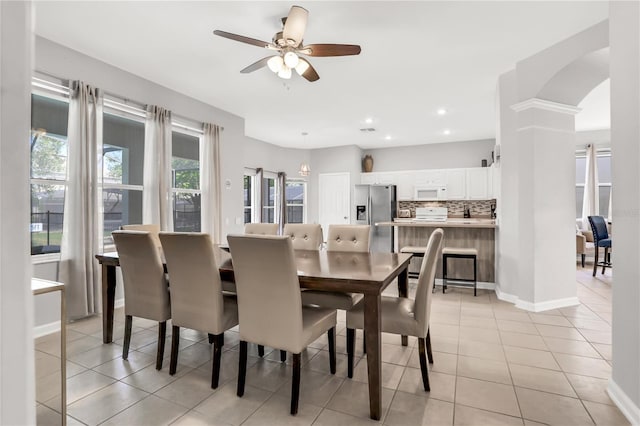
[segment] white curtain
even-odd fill
[[[203,129],[204,133],[200,141],[200,178],[201,200],[201,231],[210,234],[213,242],[219,244],[221,241],[221,184],[220,161],[220,127],[213,124],[205,123]]]
[[[145,130],[144,163],[143,176],[143,224],[159,224],[162,231],[173,231],[173,223],[171,203],[172,171],[171,163],[172,153],[172,139],[171,112],[158,106],[148,106],[146,115]]]
[[[63,229],[61,248],[60,279],[66,285],[68,317],[77,318],[100,312],[101,296],[100,266],[94,256],[102,250],[102,243],[100,237],[102,226],[102,193],[100,185],[102,156],[102,94],[98,89],[78,81],[71,82],[68,127],[68,146],[67,187],[65,195]]]
[[[586,155],[586,160],[585,183],[583,199],[582,218],[583,224],[582,229],[588,230],[590,227],[587,216],[599,215],[599,199],[598,176],[596,152],[595,148],[592,144],[587,146]]]

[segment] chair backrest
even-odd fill
[[[168,285],[165,277],[163,264],[154,241],[149,232],[139,231],[113,231],[112,233],[116,247],[122,272],[125,297],[125,314],[153,320],[160,322],[171,318]]]
[[[291,239],[285,236],[229,235],[228,240],[232,258],[238,301],[240,338],[243,340],[292,352],[299,353],[303,348],[302,329],[303,331],[301,296],[294,252]]]
[[[593,233],[594,240],[596,243],[600,240],[608,239],[609,237],[607,226],[606,222],[603,216],[587,216]]]
[[[327,241],[327,251],[360,252],[369,252],[370,232],[370,225],[329,225]]]
[[[222,293],[221,281],[215,256],[213,244],[208,234],[194,233],[160,233],[160,238],[165,256],[170,283],[172,325],[219,334],[225,331],[223,320],[223,311],[224,307]]]
[[[415,298],[414,317],[418,324],[419,331],[424,338],[428,330],[433,288],[437,264],[441,249],[443,237],[443,230],[439,228],[433,231],[428,241],[424,257],[422,263],[418,280],[418,284]]]
[[[278,224],[266,223],[246,223],[245,226],[245,235],[277,235],[278,229]]]
[[[158,236],[160,230],[160,225],[154,224],[130,224],[128,225],[122,225],[121,228],[122,230],[131,231],[141,231],[148,232],[152,238],[156,247],[161,248],[161,242]]]
[[[323,241],[322,227],[318,224],[285,224],[284,228],[283,235],[288,236],[291,238],[294,250],[318,250]]]

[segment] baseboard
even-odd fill
[[[632,425],[640,425],[640,407],[633,402],[627,395],[615,382],[611,377],[608,383],[607,392],[612,400],[631,424]]]
[[[495,290],[496,286],[496,284],[492,282],[484,282],[478,281],[477,284],[477,289],[494,290]],[[439,278],[435,278],[435,285],[437,286],[441,286],[443,280]],[[455,286],[455,285],[456,284],[452,283],[448,285]]]
[[[60,320],[37,326],[35,326],[33,330],[34,334],[34,338],[38,338],[44,336],[58,332],[60,329]]]
[[[34,327],[34,338],[37,338],[58,332],[60,329],[60,320],[53,322],[37,326]],[[115,300],[114,305],[114,309],[120,308],[124,306],[124,298]]]
[[[540,312],[555,309],[579,305],[579,299],[576,297],[565,298],[535,303],[522,300],[518,296],[501,291],[500,286],[495,287],[496,296],[501,300],[515,304],[515,306],[521,309],[533,312]]]

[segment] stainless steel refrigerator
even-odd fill
[[[375,223],[384,222],[392,222],[396,215],[397,202],[396,197],[396,185],[355,185],[354,197],[355,201],[355,212],[356,224],[366,224],[371,225],[370,244],[370,252],[393,252],[394,248],[394,226],[375,226]]]

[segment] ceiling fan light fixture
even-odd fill
[[[274,56],[268,60],[267,65],[270,70],[275,73],[277,73],[282,69],[283,65],[283,60],[281,56]]]
[[[291,68],[287,67],[288,66],[283,66],[278,72],[278,76],[281,78],[286,79],[290,79],[292,75],[292,73]]]
[[[299,60],[298,63],[295,68],[297,72],[299,75],[303,75],[308,69],[309,68],[309,64],[307,61],[303,60]]]
[[[297,54],[295,53],[290,51],[284,54],[284,63],[290,68],[296,68],[299,62],[299,58]]]

